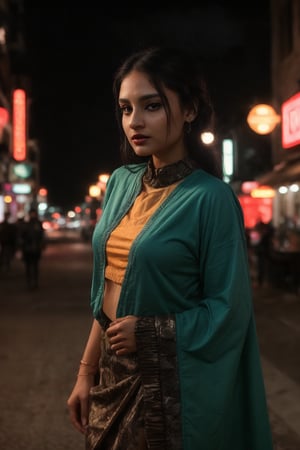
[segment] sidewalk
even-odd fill
[[[265,382],[267,398],[270,414],[270,418],[274,440],[274,450],[300,450],[300,444],[300,295],[292,291],[288,291],[270,286],[253,287],[254,301],[254,307]]]

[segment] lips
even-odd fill
[[[133,136],[132,137],[131,139],[132,141],[135,145],[141,145],[146,142],[146,141],[148,138],[147,136],[139,134],[137,134]]]

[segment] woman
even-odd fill
[[[117,104],[117,115],[124,140],[121,147],[124,165],[115,170],[108,181],[102,215],[93,235],[94,267],[91,294],[91,304],[94,320],[79,368],[77,381],[68,400],[71,421],[78,430],[86,434],[86,449],[125,450],[155,449],[164,450],[271,450],[272,442],[254,320],[243,218],[239,203],[230,187],[221,180],[220,170],[212,152],[201,145],[199,135],[211,125],[213,111],[195,58],[180,50],[154,48],[138,52],[127,59],[116,73],[113,89]],[[96,384],[95,377],[99,366],[100,381]]]

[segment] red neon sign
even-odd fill
[[[282,104],[282,144],[283,148],[290,148],[300,144],[300,92],[290,98]]]
[[[4,128],[7,124],[9,120],[9,114],[6,108],[0,107],[0,130]]]
[[[26,95],[24,90],[20,89],[16,89],[13,93],[13,149],[13,155],[14,159],[18,161],[22,161],[26,159]]]
[[[265,223],[269,222],[272,218],[272,208],[273,210],[272,198],[254,198],[248,195],[244,196],[239,196],[239,200],[243,211],[244,217],[245,227],[250,228],[254,227],[257,222],[258,218],[261,218]]]

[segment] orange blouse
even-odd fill
[[[178,183],[175,183],[169,186],[160,188],[154,188],[148,185],[144,184],[143,189],[136,199],[132,207],[123,218],[119,224],[111,233],[106,245],[106,251],[107,265],[105,271],[105,278],[109,279],[118,284],[122,284],[126,269],[128,260],[128,256],[132,243],[135,239],[151,216],[175,188]]]

